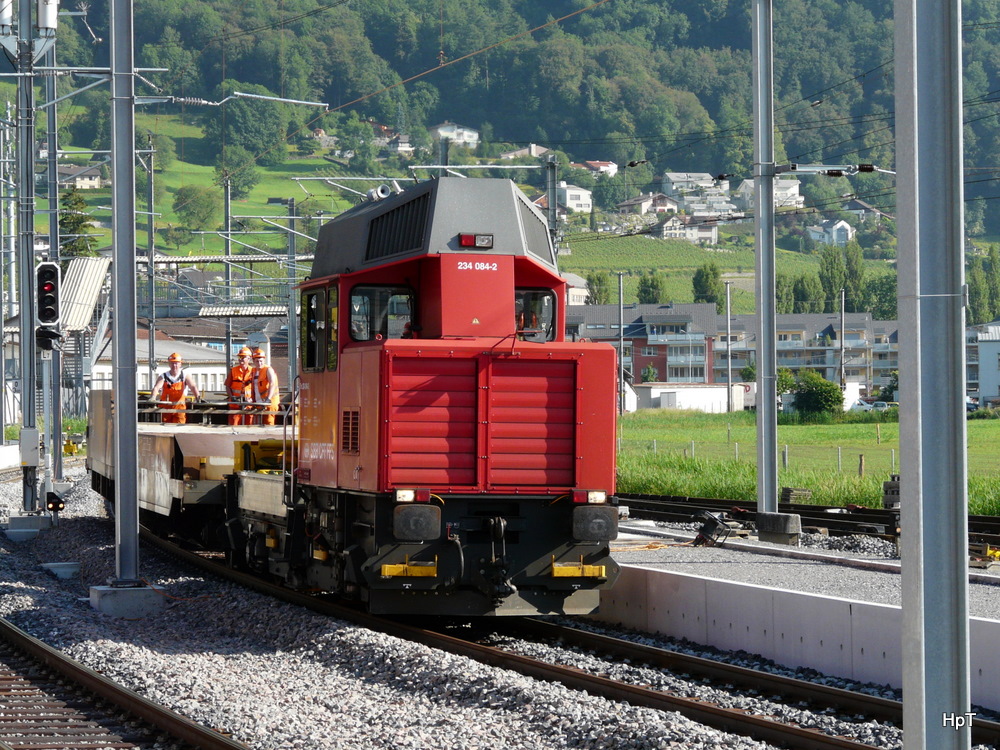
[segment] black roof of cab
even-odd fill
[[[481,252],[498,255],[529,256],[548,268],[557,271],[555,256],[545,217],[509,179],[443,177],[421,183],[381,199],[370,199],[337,216],[320,229],[311,278],[353,272],[410,257],[436,254]],[[459,234],[492,234],[494,247],[488,250],[459,247]]]

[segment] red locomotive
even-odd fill
[[[615,489],[616,353],[606,344],[564,341],[566,283],[560,278],[544,217],[509,180],[445,177],[361,203],[323,226],[311,276],[301,287],[301,354],[295,459],[287,448],[285,477],[255,471],[249,448],[239,446],[220,507],[233,559],[300,587],[352,596],[377,613],[490,614],[585,613],[596,609],[600,589],[611,585],[619,572],[608,545],[618,535]],[[254,450],[268,442],[248,435]]]

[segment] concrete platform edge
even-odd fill
[[[768,588],[636,566],[625,566],[614,588],[602,592],[600,610],[595,620],[733,650],[742,649],[789,667],[809,667],[834,676],[902,687],[901,607]],[[1000,641],[1000,621],[970,618],[971,694],[974,704],[1000,711],[1000,696],[996,693],[994,676],[1000,671],[1000,651],[994,645]]]

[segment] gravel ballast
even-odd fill
[[[66,497],[66,508],[57,525],[31,541],[14,543],[0,534],[0,616],[122,684],[201,723],[228,733],[253,748],[322,750],[367,748],[476,750],[562,748],[727,748],[764,750],[770,746],[699,725],[673,713],[631,707],[485,665],[287,605],[193,571],[143,546],[140,555],[140,575],[164,590],[169,599],[165,612],[139,621],[117,620],[92,609],[88,589],[115,577],[114,526],[85,476]],[[901,732],[874,722],[852,723],[735,691],[728,696],[700,682],[629,665],[596,663],[597,656],[508,638],[511,647],[551,661],[588,666],[619,679],[669,687],[681,694],[713,700],[754,712],[785,716],[887,748],[900,747]],[[39,563],[79,561],[79,579],[59,580],[39,568]],[[0,509],[16,514],[21,505],[20,484],[0,485]],[[744,666],[755,666],[756,656],[734,655]],[[815,674],[818,681],[841,683]]]

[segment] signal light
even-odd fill
[[[53,327],[58,326],[60,319],[59,296],[60,274],[59,264],[51,262],[41,262],[36,268],[37,319],[38,325]]]
[[[458,235],[459,247],[464,248],[493,249],[493,234],[481,234],[461,233]]]
[[[56,493],[52,491],[46,492],[46,510],[57,512],[64,510],[65,504],[61,497]]]

